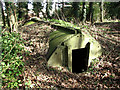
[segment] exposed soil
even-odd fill
[[[23,86],[30,88],[71,88],[100,89],[106,88],[115,89],[120,88],[120,24],[118,23],[108,24],[98,25],[87,28],[81,28],[87,30],[88,30],[93,37],[100,42],[101,45],[104,51],[103,52],[102,56],[101,56],[98,58],[96,58],[100,61],[90,65],[88,72],[85,72],[77,74],[69,72],[67,69],[63,68],[57,68],[47,67],[47,61],[45,57],[49,47],[49,36],[50,32],[54,31],[54,29],[50,27],[51,26],[43,23],[37,23],[27,26],[20,27],[19,30],[20,31],[22,36],[26,42],[25,45],[25,49],[26,49],[31,52],[29,56],[24,56],[25,68],[24,75],[24,82]],[[23,30],[23,34],[22,32]]]

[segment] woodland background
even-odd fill
[[[48,2],[49,0],[45,2],[0,2],[1,8],[1,32],[0,40],[1,44],[1,59],[2,59],[1,63],[2,67],[1,76],[1,88],[22,88],[20,89],[27,88],[54,88],[52,89],[61,88],[70,88],[101,89],[105,88],[108,89],[120,89],[120,2],[66,2],[60,1],[62,2]],[[36,22],[31,20],[32,17],[37,17],[44,21],[49,21],[51,20],[55,22],[59,23],[59,20],[63,20],[63,22],[68,22],[72,24],[77,25],[83,31],[87,30],[101,45],[104,50],[103,54],[92,62],[87,72],[77,74],[69,72],[65,67],[61,69],[52,67],[48,68],[46,65],[47,61],[45,56],[49,47],[49,34],[55,30],[49,26],[49,24]],[[29,4],[33,5],[33,9],[29,9]],[[54,9],[53,7],[54,4]]]

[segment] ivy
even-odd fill
[[[2,39],[1,41],[2,43],[2,54],[1,52],[2,60],[1,64],[2,66],[2,75],[1,75],[3,80],[2,81],[2,86],[5,88],[19,88],[19,84],[22,84],[21,78],[20,77],[24,70],[24,63],[22,59],[23,59],[22,55],[24,51],[24,46],[23,48],[24,44],[23,45],[24,40],[21,37],[19,33],[13,32],[10,33],[6,31],[7,32],[2,33],[2,37],[1,35]]]

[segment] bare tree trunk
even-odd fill
[[[57,11],[56,7],[57,9],[57,7],[56,3],[57,5],[57,2],[55,2],[55,11]]]
[[[73,8],[73,14],[76,21],[78,20],[78,15],[79,17],[78,13],[79,7],[79,3],[77,2],[73,2],[72,6]]]
[[[86,4],[87,3],[83,2],[83,6],[82,13],[82,23],[84,24],[86,21]]]
[[[6,26],[5,17],[4,11],[3,8],[3,4],[0,0],[0,3],[2,14],[3,26],[5,27]]]
[[[63,14],[64,12],[64,0],[62,0],[62,8],[61,9]]]
[[[64,0],[62,0],[62,9],[61,7],[62,14],[62,18],[65,22],[66,20],[64,13]]]
[[[45,19],[47,19],[47,15],[41,10],[42,14]]]
[[[15,8],[14,3],[5,2],[7,12],[8,26],[10,26],[10,32],[16,31],[17,33],[18,27],[17,17],[16,14],[16,6]]]
[[[9,3],[7,2],[5,2],[6,9],[7,15],[7,20],[8,28],[9,26],[10,28],[9,31],[10,33],[12,30],[12,26],[11,28],[10,25],[11,27],[10,23],[11,25],[10,20],[10,16],[9,18],[10,14],[9,16],[10,12],[8,9],[9,9]]]
[[[47,0],[46,11],[47,18],[51,19],[50,12],[50,2],[51,4],[50,0]]]
[[[93,10],[93,2],[90,2],[89,5],[89,10],[88,17],[88,21],[91,21]]]
[[[13,3],[13,8],[12,8],[15,20],[14,25],[14,31],[18,31],[18,23],[17,14],[16,16],[17,10],[16,12],[17,9],[15,5]]]
[[[87,20],[91,22],[92,25],[93,23],[93,13],[94,11],[93,6],[93,2],[90,2],[89,5],[89,11],[88,15]]]
[[[59,19],[60,21],[60,18],[57,11],[57,2],[55,2],[55,18]]]
[[[100,21],[103,22],[103,3],[104,5],[103,0],[102,1],[101,3],[100,1]]]

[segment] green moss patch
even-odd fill
[[[29,21],[24,24],[25,25],[31,25],[35,23],[37,23],[33,21]]]

